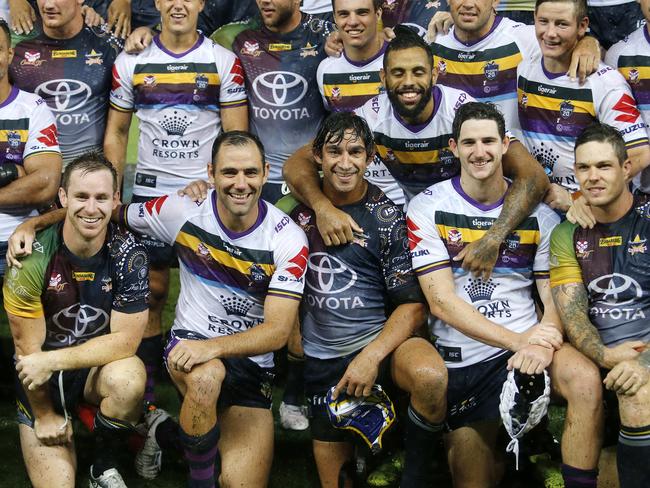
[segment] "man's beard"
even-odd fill
[[[414,107],[407,107],[403,105],[399,99],[398,93],[394,90],[388,89],[387,92],[391,104],[400,116],[406,119],[412,119],[418,117],[432,98],[432,92],[433,84],[431,83],[427,89],[417,91],[421,94],[420,100]],[[401,91],[405,91],[403,88]]]
[[[277,19],[271,24],[266,25],[267,28],[271,27],[274,28],[281,28],[285,24],[289,22],[293,15],[293,9],[289,8],[285,9],[277,9],[276,7],[276,12],[278,15]]]

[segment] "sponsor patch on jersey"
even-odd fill
[[[207,89],[209,82],[208,78],[202,73],[197,73],[196,77],[195,78],[195,82],[197,89],[202,90],[203,90]]]
[[[574,109],[574,105],[569,101],[568,100],[564,100],[560,105],[560,114],[563,119],[567,119],[570,118],[573,113]]]
[[[250,41],[245,41],[240,53],[244,55],[254,56],[257,57],[261,55],[262,51],[260,50],[259,43]]]
[[[627,94],[623,94],[614,106],[613,109],[621,114],[615,117],[616,121],[627,123],[632,123],[636,121],[639,117],[640,113],[636,105],[636,101],[631,96]]]
[[[154,76],[152,75],[146,75],[143,79],[144,86],[152,87],[153,86],[156,84],[156,80]]]
[[[435,0],[437,1],[431,1],[426,3],[425,8],[428,9],[434,8],[438,9],[439,8],[441,4],[439,0]]]
[[[51,54],[52,59],[65,58],[76,58],[77,56],[77,50],[72,49],[70,50],[53,50]]]
[[[588,241],[584,240],[578,240],[575,247],[576,249],[576,257],[579,259],[585,259],[589,257],[593,251],[593,250],[588,249],[588,245],[589,245]]]
[[[636,84],[640,81],[639,78],[639,72],[637,68],[633,68],[629,71],[628,76],[628,82],[631,84]]]
[[[441,59],[438,62],[437,66],[439,74],[442,75],[446,74],[447,70],[447,65],[445,61]]]
[[[237,58],[233,64],[230,73],[232,76],[232,81],[243,88],[245,80],[244,74],[244,70],[240,60]]]
[[[93,48],[90,53],[86,53],[85,56],[86,59],[85,64],[88,65],[102,65],[103,63],[103,53],[97,53]]]
[[[95,277],[95,273],[93,272],[81,272],[73,271],[72,276],[75,281],[94,281]]]
[[[411,220],[407,217],[406,222],[407,220],[407,230],[409,242],[409,248],[412,252],[414,250],[422,239],[415,233],[421,229]]]
[[[599,241],[599,247],[613,247],[622,245],[622,236],[613,236],[605,238],[600,238]]]
[[[38,67],[46,61],[41,59],[41,53],[36,51],[25,51],[24,58],[20,63],[22,65],[34,66]]]
[[[495,80],[498,74],[499,68],[498,64],[493,61],[489,61],[491,62],[486,63],[483,69],[485,77],[488,80]]]
[[[44,144],[48,147],[52,147],[58,145],[57,131],[55,123],[45,128],[40,131],[41,136],[37,138],[38,141]]]
[[[646,243],[647,239],[641,239],[638,233],[632,241],[628,241],[628,245],[627,252],[632,256],[637,254],[646,253],[647,249]]]
[[[360,246],[364,248],[368,248],[368,241],[370,237],[369,235],[361,232],[354,232],[353,235],[352,243]]]
[[[13,131],[9,131],[7,134],[7,141],[9,146],[14,149],[19,147],[21,143],[21,138],[19,134],[17,132]]]
[[[300,56],[304,58],[308,57],[309,56],[315,56],[317,55],[317,51],[315,47],[311,45],[312,44],[308,42],[306,46],[302,47],[301,50]]]
[[[63,281],[62,277],[60,273],[56,273],[51,275],[48,286],[48,290],[59,292],[63,291],[68,283]]]
[[[287,267],[287,271],[290,273],[298,280],[302,278],[306,270],[307,266],[307,260],[309,252],[307,247],[303,245],[303,247],[296,256],[292,258],[289,262],[291,265]]]
[[[288,51],[292,49],[292,47],[291,43],[270,43],[268,46],[269,51],[273,52],[284,51]]]
[[[145,202],[145,208],[149,214],[149,215],[153,215],[154,213],[159,214],[164,203],[168,197],[167,195],[154,199]]]

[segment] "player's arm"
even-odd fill
[[[528,216],[541,201],[549,185],[548,178],[540,164],[535,160],[519,141],[511,141],[508,150],[503,156],[503,166],[505,175],[512,179],[512,183],[506,195],[502,210],[498,218],[482,238],[469,244],[454,259],[463,261],[463,268],[477,276],[482,276],[484,280],[488,279],[497,260],[499,247],[506,237]]]
[[[249,127],[248,116],[248,109],[246,105],[234,107],[226,108],[221,109],[221,119],[224,132],[235,130],[240,130],[247,131]]]
[[[632,177],[639,173],[643,170],[650,165],[650,145],[646,144],[627,149],[628,157],[632,165],[631,171],[630,173]]]
[[[173,349],[168,358],[169,365],[174,369],[187,372],[191,371],[192,367],[215,358],[240,357],[246,357],[258,355],[278,350],[286,344],[298,314],[299,300],[294,299],[268,295],[265,301],[264,310],[264,322],[243,332],[202,341],[181,341]]]
[[[132,116],[132,111],[121,110],[111,107],[108,112],[107,122],[104,140],[104,152],[105,156],[113,165],[116,169],[118,174],[118,187],[121,186],[123,176],[128,140],[129,132]]]
[[[62,164],[61,155],[57,152],[39,152],[30,154],[24,161],[25,175],[16,179],[0,189],[0,209],[31,208],[41,208],[54,201],[59,184]]]

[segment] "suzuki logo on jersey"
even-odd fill
[[[63,79],[56,79],[43,82],[35,88],[35,93],[42,97],[55,112],[57,123],[68,125],[72,123],[76,124],[89,122],[89,116],[85,113],[70,113],[83,107],[90,98],[92,94],[91,88],[85,83],[79,80]]]
[[[159,214],[162,207],[165,201],[168,197],[168,195],[167,195],[151,200],[149,200],[143,204],[145,208],[149,214],[149,215],[153,215],[153,213]]]
[[[243,87],[245,79],[244,76],[244,71],[240,61],[237,57],[234,63],[230,72],[233,82]]]
[[[299,253],[288,262],[292,264],[287,267],[287,271],[293,275],[296,280],[300,280],[304,274],[306,269],[307,263],[307,258],[309,253],[307,247],[303,246]]]
[[[87,305],[83,305],[76,303],[60,311],[53,316],[53,322],[61,330],[57,331],[48,330],[48,338],[60,344],[69,345],[84,342],[92,337],[96,336],[103,331],[108,328],[109,320],[109,316],[104,310]]]
[[[635,122],[638,118],[640,114],[639,110],[637,108],[635,100],[631,96],[627,94],[623,94],[619,100],[614,106],[613,109],[622,114],[616,116],[615,120],[620,122],[631,123]]]
[[[48,147],[52,147],[58,145],[57,131],[55,123],[47,127],[40,131],[42,135],[36,139]]]
[[[289,108],[302,100],[307,92],[308,86],[307,81],[300,75],[291,72],[283,71],[274,71],[261,74],[254,80],[252,85],[254,93],[261,102],[271,107],[279,107],[277,108],[270,108],[253,106],[255,116],[263,119],[284,120],[297,120],[309,117],[309,113],[306,107],[301,107]]]
[[[411,220],[411,219],[407,217],[407,227],[409,243],[409,250],[413,251],[421,241],[423,239],[415,233],[421,229]]]

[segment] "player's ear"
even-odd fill
[[[63,187],[59,187],[58,193],[59,201],[60,201],[62,206],[65,207],[67,207],[67,194]]]
[[[458,158],[458,151],[457,144],[454,138],[450,138],[448,142],[450,150],[451,150],[454,155],[454,156]]]
[[[381,68],[380,69],[380,73],[379,71],[381,83],[384,89],[386,89],[385,75],[385,71],[383,67]]]

